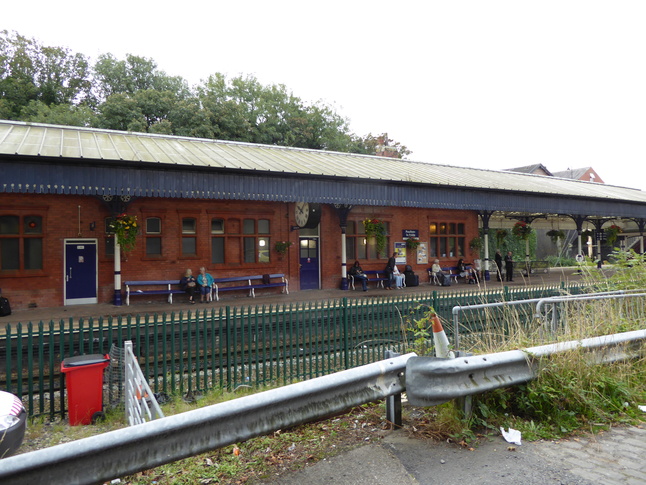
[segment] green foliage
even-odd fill
[[[552,243],[556,245],[560,239],[561,241],[565,239],[565,232],[561,230],[557,230],[553,229],[549,231],[545,234],[551,239]]]
[[[530,225],[524,221],[517,221],[512,228],[512,234],[517,238],[524,240],[528,239],[532,231],[531,225]]]
[[[577,265],[575,258],[569,257],[563,257],[552,255],[547,255],[546,259],[551,267],[569,267]]]
[[[253,76],[240,76],[229,79],[221,73],[215,73],[191,89],[182,77],[168,75],[159,68],[154,60],[129,54],[122,60],[111,54],[101,54],[93,66],[84,55],[58,47],[47,47],[17,34],[0,31],[0,118],[78,126],[87,126],[126,131],[166,134],[365,154],[374,154],[378,147],[387,146],[399,159],[411,153],[406,147],[388,137],[387,133],[360,137],[351,132],[348,120],[337,113],[333,107],[320,101],[312,104],[306,103],[282,85],[263,85]]]
[[[491,230],[489,231],[495,235],[490,240],[489,254],[495,254],[496,249],[500,249],[503,255],[508,251],[513,251],[515,261],[520,261],[524,260],[526,248],[526,241],[518,238],[505,229]],[[531,231],[528,237],[530,255],[530,259],[536,259],[537,236],[535,231]]]
[[[531,381],[527,384],[499,390],[477,396],[472,421],[475,426],[493,428],[512,426],[522,432],[524,439],[553,439],[584,429],[603,429],[616,422],[630,422],[641,417],[637,404],[642,402],[646,396],[646,387],[637,377],[646,370],[643,360],[635,364],[630,362],[600,365],[591,365],[584,357],[582,352],[571,352],[558,358],[554,358],[540,370],[538,379]]]
[[[411,250],[415,250],[419,247],[420,243],[419,239],[417,238],[409,238],[407,239],[406,240],[406,248]]]
[[[420,356],[425,356],[432,355],[433,351],[432,319],[437,315],[433,307],[423,304],[419,304],[411,309],[409,314],[404,320],[404,326],[403,331],[407,349],[408,351],[413,352]]]
[[[376,218],[372,219],[367,219],[363,220],[364,230],[367,237],[374,237],[376,245],[376,251],[378,254],[383,255],[386,248],[387,238],[387,228],[386,223]]]
[[[550,357],[536,362],[539,367],[538,378],[524,385],[495,390],[475,397],[471,425],[477,428],[495,429],[510,426],[521,431],[526,440],[557,438],[583,430],[592,430],[644,418],[637,405],[646,402],[646,383],[643,378],[646,368],[646,359],[642,358],[611,363],[598,364],[591,361],[589,354],[579,349]],[[643,328],[641,316],[646,310],[643,299],[635,298],[612,306],[606,301],[583,301],[570,309],[566,327],[559,336],[559,340],[571,340],[635,330]],[[597,270],[594,264],[583,265],[586,283],[597,290],[636,289],[646,287],[646,258],[631,251],[614,252],[615,270],[609,277]]]

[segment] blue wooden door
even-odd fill
[[[318,242],[318,238],[301,237],[299,241],[300,280],[300,290],[313,289],[320,289],[320,283],[319,258]]]
[[[97,244],[96,240],[65,240],[65,305],[97,303]]]

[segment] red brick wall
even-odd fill
[[[179,279],[187,267],[196,273],[202,265],[215,277],[271,273],[284,273],[288,275],[291,291],[299,291],[298,231],[289,230],[294,223],[294,204],[275,202],[227,201],[140,198],[133,201],[128,208],[128,214],[136,215],[142,225],[146,217],[160,217],[162,221],[162,240],[163,254],[161,258],[146,258],[144,237],[140,235],[134,250],[122,258],[121,272],[123,281],[147,279]],[[82,196],[0,194],[0,214],[35,214],[43,216],[44,239],[43,250],[43,271],[20,272],[0,271],[0,286],[4,295],[10,298],[13,308],[60,306],[64,304],[64,239],[69,238],[95,238],[98,242],[98,302],[111,302],[113,298],[114,262],[112,256],[106,256],[105,218],[110,216],[108,209],[98,198]],[[466,244],[477,235],[477,217],[475,212],[382,207],[354,207],[348,219],[360,221],[368,217],[377,217],[390,223],[390,253],[394,242],[402,240],[402,229],[418,229],[421,241],[429,242],[428,225],[431,220],[463,222],[466,228]],[[323,288],[339,288],[341,276],[341,236],[338,215],[332,206],[323,204],[320,230],[321,278]],[[246,218],[270,219],[271,228],[270,263],[241,263],[241,243],[242,221]],[[224,218],[227,235],[227,259],[237,262],[221,265],[211,264],[211,246],[210,222],[213,217]],[[197,256],[181,257],[181,217],[195,217],[197,221]],[[426,269],[430,264],[416,265],[416,252],[408,250],[407,261],[420,276],[421,281],[426,281]],[[289,240],[294,245],[282,259],[272,248],[276,241]],[[364,269],[383,269],[386,259],[367,263]],[[456,259],[441,262],[447,265],[455,263]],[[469,255],[464,259],[471,261],[475,256]],[[95,229],[91,230],[90,223],[95,223]]]

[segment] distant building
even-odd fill
[[[557,177],[570,179],[584,181],[600,183],[605,183],[592,167],[583,167],[585,168],[572,169],[564,170],[566,171],[555,172],[553,176]]]
[[[553,174],[542,164],[534,164],[532,165],[524,166],[515,168],[505,169],[505,171],[530,174],[536,175],[551,176],[556,176]]]

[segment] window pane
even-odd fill
[[[358,255],[358,259],[366,259],[367,257],[367,241],[365,237],[359,237],[357,239]]]
[[[196,255],[196,238],[192,237],[183,237],[182,240],[182,254],[185,255]]]
[[[39,216],[28,216],[24,218],[24,227],[23,229],[25,234],[42,234],[42,218]]]
[[[455,257],[456,255],[455,238],[451,237],[449,237],[448,239],[447,237],[448,247],[448,253],[450,257]]]
[[[258,233],[261,234],[269,234],[270,232],[270,221],[265,219],[262,219],[258,220]]]
[[[356,227],[356,233],[359,234],[365,234],[365,227],[363,223],[364,222],[357,222]]]
[[[439,228],[439,234],[447,234],[447,224],[445,223],[440,223]]]
[[[182,233],[185,234],[195,234],[196,232],[196,220],[193,218],[183,218],[182,221]]]
[[[457,234],[465,234],[465,227],[464,223],[458,223],[457,226]]]
[[[224,234],[224,220],[222,219],[212,219],[211,224],[211,233],[214,234]]]
[[[161,232],[161,219],[156,217],[146,218],[146,233],[149,234],[160,234]]]
[[[0,240],[0,264],[2,270],[15,270],[19,269],[19,238],[4,238]]]
[[[434,222],[429,225],[429,231],[431,235],[437,234],[438,228],[438,227],[437,223]]]
[[[260,237],[262,238],[258,238],[258,262],[269,262],[269,238]]]
[[[158,256],[162,254],[161,247],[162,237],[146,237],[146,255],[151,256]]]
[[[114,220],[114,218],[112,217],[106,217],[104,223],[105,221],[105,233],[108,234],[114,234],[114,232],[111,228],[112,223]]]
[[[440,247],[439,249],[441,257],[446,257],[447,255],[447,244],[446,237],[442,237],[440,238],[439,239]]]
[[[18,216],[0,216],[0,234],[19,234],[19,220]]]
[[[448,234],[456,234],[456,224],[454,223],[450,223],[448,226]]]
[[[352,235],[356,234],[356,222],[354,221],[347,221],[346,232],[347,235]]]
[[[114,237],[106,237],[105,240],[105,252],[106,256],[114,256]]]
[[[463,257],[464,257],[465,253],[465,238],[463,237],[459,237],[457,238],[456,238],[458,246],[457,249],[458,252],[458,256]]]
[[[439,257],[438,246],[438,239],[436,238],[431,238],[430,240],[430,244],[429,253],[430,257],[434,257],[435,258]]]
[[[245,219],[243,222],[243,234],[255,234],[255,220],[251,219]]]
[[[255,263],[255,238],[246,237],[243,242],[244,248],[244,263]]]
[[[212,239],[211,247],[212,257],[212,263],[216,263],[221,264],[225,262],[224,255],[224,237],[216,237]]]
[[[371,259],[377,259],[376,242],[375,238],[374,237],[370,237],[367,242],[368,246],[368,258]]]
[[[26,270],[43,269],[42,260],[42,238],[26,238],[24,241],[24,267]]]
[[[356,259],[355,254],[355,247],[357,239],[358,238],[356,238],[351,237],[346,239],[346,260],[349,261],[353,261]]]

